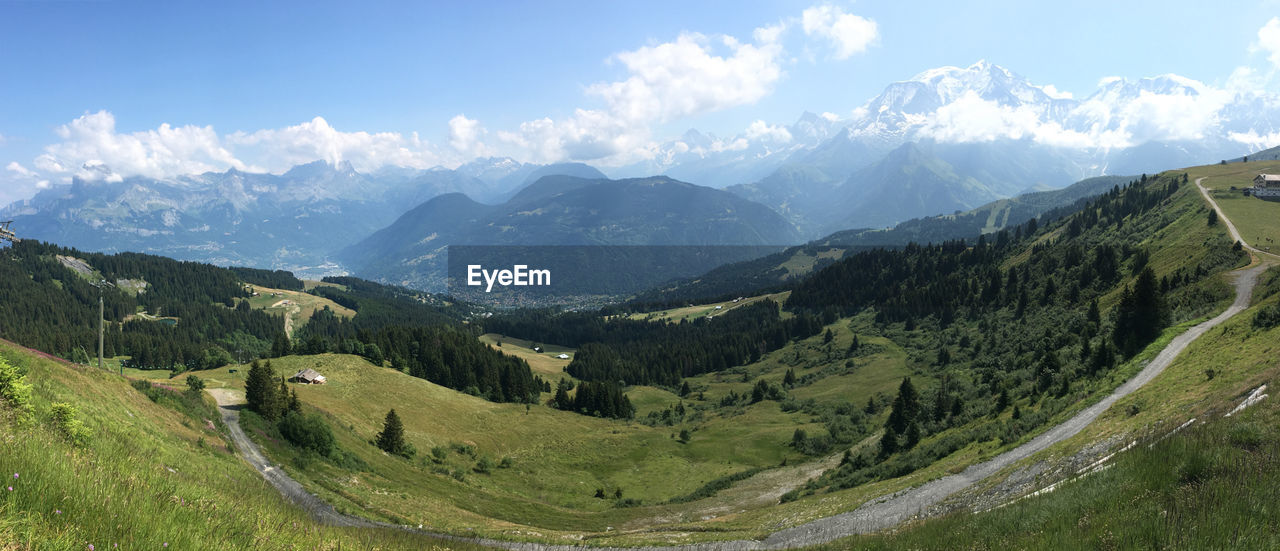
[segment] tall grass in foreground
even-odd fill
[[[1270,549],[1280,548],[1280,403],[1274,396],[1236,416],[1216,419],[1187,429],[1150,447],[1141,444],[1116,458],[1112,468],[1062,486],[1056,491],[986,513],[962,513],[916,524],[889,535],[850,538],[822,547],[826,549]]]
[[[35,422],[20,426],[0,414],[0,549],[198,549],[394,549],[477,548],[394,530],[336,528],[317,525],[305,513],[282,499],[254,470],[224,448],[220,439],[192,440],[193,431],[179,435],[165,429],[196,425],[180,413],[155,404],[121,379],[101,372],[81,371],[47,360],[21,356],[13,349],[0,344],[0,353],[21,363],[34,387]],[[82,410],[98,414],[84,419],[90,434],[79,446],[51,426],[47,415],[54,400],[79,402]]]

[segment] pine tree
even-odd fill
[[[279,385],[276,397],[276,411],[278,411],[280,416],[283,416],[289,409],[291,399],[290,398],[290,390],[287,385],[285,377],[281,376],[279,379]]]
[[[555,408],[562,410],[571,410],[573,405],[571,400],[568,395],[564,385],[558,386],[552,401]]]
[[[922,436],[921,431],[920,424],[913,421],[908,427],[906,434],[905,433],[906,441],[904,447],[906,449],[912,449],[918,444]]]
[[[300,401],[296,393],[296,390],[292,390],[290,393],[289,398],[286,409],[288,412],[301,413],[301,408]]]
[[[886,422],[886,427],[891,428],[895,434],[902,434],[907,430],[907,426],[916,420],[920,410],[919,397],[911,382],[910,377],[905,377],[900,385],[898,396],[894,401],[890,415]]]
[[[789,368],[786,372],[784,376],[783,383],[784,387],[790,388],[794,386],[797,380],[794,370]]]
[[[389,453],[400,455],[404,454],[406,450],[403,425],[395,410],[391,409],[385,417],[384,426],[383,430],[377,435],[376,443],[379,448]]]
[[[264,363],[254,359],[246,378],[245,389],[247,405],[250,410],[257,413],[271,422],[278,418],[280,412],[278,407],[279,401],[276,395],[278,391],[275,382],[275,374],[269,362]]]
[[[898,451],[899,447],[898,442],[898,435],[891,426],[886,428],[884,434],[880,441],[880,450],[879,454],[882,458],[887,457]]]

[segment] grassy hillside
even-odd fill
[[[121,378],[102,371],[77,368],[5,342],[0,342],[0,359],[18,368],[32,388],[33,419],[25,424],[15,420],[11,402],[0,405],[0,466],[5,478],[0,497],[0,541],[5,549],[111,549],[202,549],[423,549],[440,547],[441,541],[396,531],[321,527],[285,500],[253,470],[229,450],[220,430],[212,421],[218,419],[208,402],[179,411],[180,394],[159,389],[160,403],[154,402]],[[84,427],[78,443],[53,422],[52,403],[71,403]],[[476,547],[449,543],[446,547],[463,549]]]
[[[915,524],[889,535],[850,538],[824,547],[831,549],[979,549],[1012,548],[1020,549],[1231,548],[1265,549],[1280,546],[1275,528],[1280,522],[1280,512],[1274,505],[1280,496],[1280,402],[1274,398],[1275,383],[1280,380],[1280,366],[1274,361],[1280,329],[1254,327],[1257,312],[1280,303],[1280,271],[1273,269],[1263,280],[1272,282],[1261,291],[1257,305],[1193,343],[1160,377],[1114,406],[1102,420],[1045,455],[1061,458],[1090,443],[1120,435],[1139,442],[1131,451],[1120,453],[1107,469],[1063,484],[1053,492],[1028,498],[1009,506],[982,513],[963,512]],[[1263,384],[1273,396],[1231,417],[1223,416]],[[1176,427],[1194,419],[1191,426],[1169,437]]]
[[[864,501],[953,472],[1007,450],[1100,398],[1133,374],[1171,338],[1189,324],[1224,306],[1231,292],[1216,274],[1233,263],[1223,228],[1205,224],[1206,211],[1192,185],[1184,185],[1150,211],[1088,233],[1086,237],[1125,248],[1117,281],[1098,299],[1104,313],[1114,308],[1121,290],[1136,278],[1134,251],[1143,250],[1157,277],[1195,274],[1168,295],[1175,324],[1144,351],[1097,376],[1072,381],[1068,395],[1042,394],[1034,380],[1008,383],[1014,404],[990,415],[966,414],[924,437],[918,448],[950,450],[925,460],[904,456],[905,475],[873,479],[844,490],[840,479],[820,476],[837,465],[844,450],[873,454],[900,381],[908,375],[928,400],[945,376],[953,388],[987,388],[990,383],[968,367],[978,359],[976,342],[1013,338],[1014,327],[1037,334],[1070,324],[1032,307],[1028,319],[1018,323],[1009,304],[992,319],[958,319],[946,325],[931,317],[908,323],[881,321],[873,309],[835,320],[814,337],[792,342],[748,365],[686,378],[690,394],[678,397],[675,389],[629,387],[639,412],[633,421],[604,420],[558,411],[544,405],[494,404],[350,356],[328,355],[275,359],[281,373],[312,366],[331,379],[328,385],[296,389],[304,405],[328,418],[341,445],[356,461],[328,461],[302,456],[261,428],[255,437],[294,475],[339,508],[389,520],[508,538],[603,543],[682,542],[761,536],[773,530],[854,508]],[[369,444],[389,408],[396,408],[419,455],[410,460],[386,455]],[[545,343],[542,354],[528,349],[534,343],[489,334],[483,340],[532,363],[535,370],[552,377],[564,367],[555,352],[577,352]],[[1008,257],[1000,269],[1025,271],[1055,241],[1068,239],[1064,227],[1054,226],[1038,233]],[[641,318],[674,319],[705,315],[729,301],[637,315]],[[1133,414],[1106,418],[1101,425],[1119,434],[1137,430],[1147,405],[1139,405]],[[236,375],[225,369],[207,373],[211,384],[241,388],[244,368]],[[759,386],[782,390],[777,398],[750,399]],[[938,350],[951,350],[951,363],[939,361]],[[1064,358],[1079,352],[1062,344]],[[972,411],[984,411],[990,404],[971,404]],[[798,444],[797,428],[807,436]]]
[[[1253,186],[1253,179],[1259,172],[1280,173],[1280,161],[1267,161],[1198,167],[1188,170],[1193,179],[1204,177],[1203,185],[1210,190],[1214,198],[1235,225],[1243,238],[1258,249],[1280,253],[1280,206],[1280,202],[1269,201],[1243,196],[1242,189]]]

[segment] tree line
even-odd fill
[[[776,302],[765,300],[734,308],[724,313],[676,323],[601,316],[597,313],[558,313],[546,311],[528,311],[492,317],[484,322],[485,330],[529,340],[578,347],[578,351],[567,368],[568,373],[582,380],[611,382],[621,385],[655,385],[678,388],[683,378],[743,365],[756,361],[761,355],[781,347],[791,340],[816,335],[832,317],[807,312],[784,319]]]

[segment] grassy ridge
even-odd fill
[[[22,549],[110,549],[116,544],[125,549],[178,549],[382,549],[477,548],[396,531],[332,528],[315,525],[303,512],[283,500],[255,471],[228,450],[219,432],[203,421],[154,403],[122,379],[101,371],[75,368],[34,354],[0,341],[0,355],[24,371],[33,388],[36,422],[20,428],[6,419],[0,422],[0,469],[5,475],[0,491],[0,547]],[[83,445],[75,445],[48,424],[50,404],[58,400],[76,405],[89,434]]]

